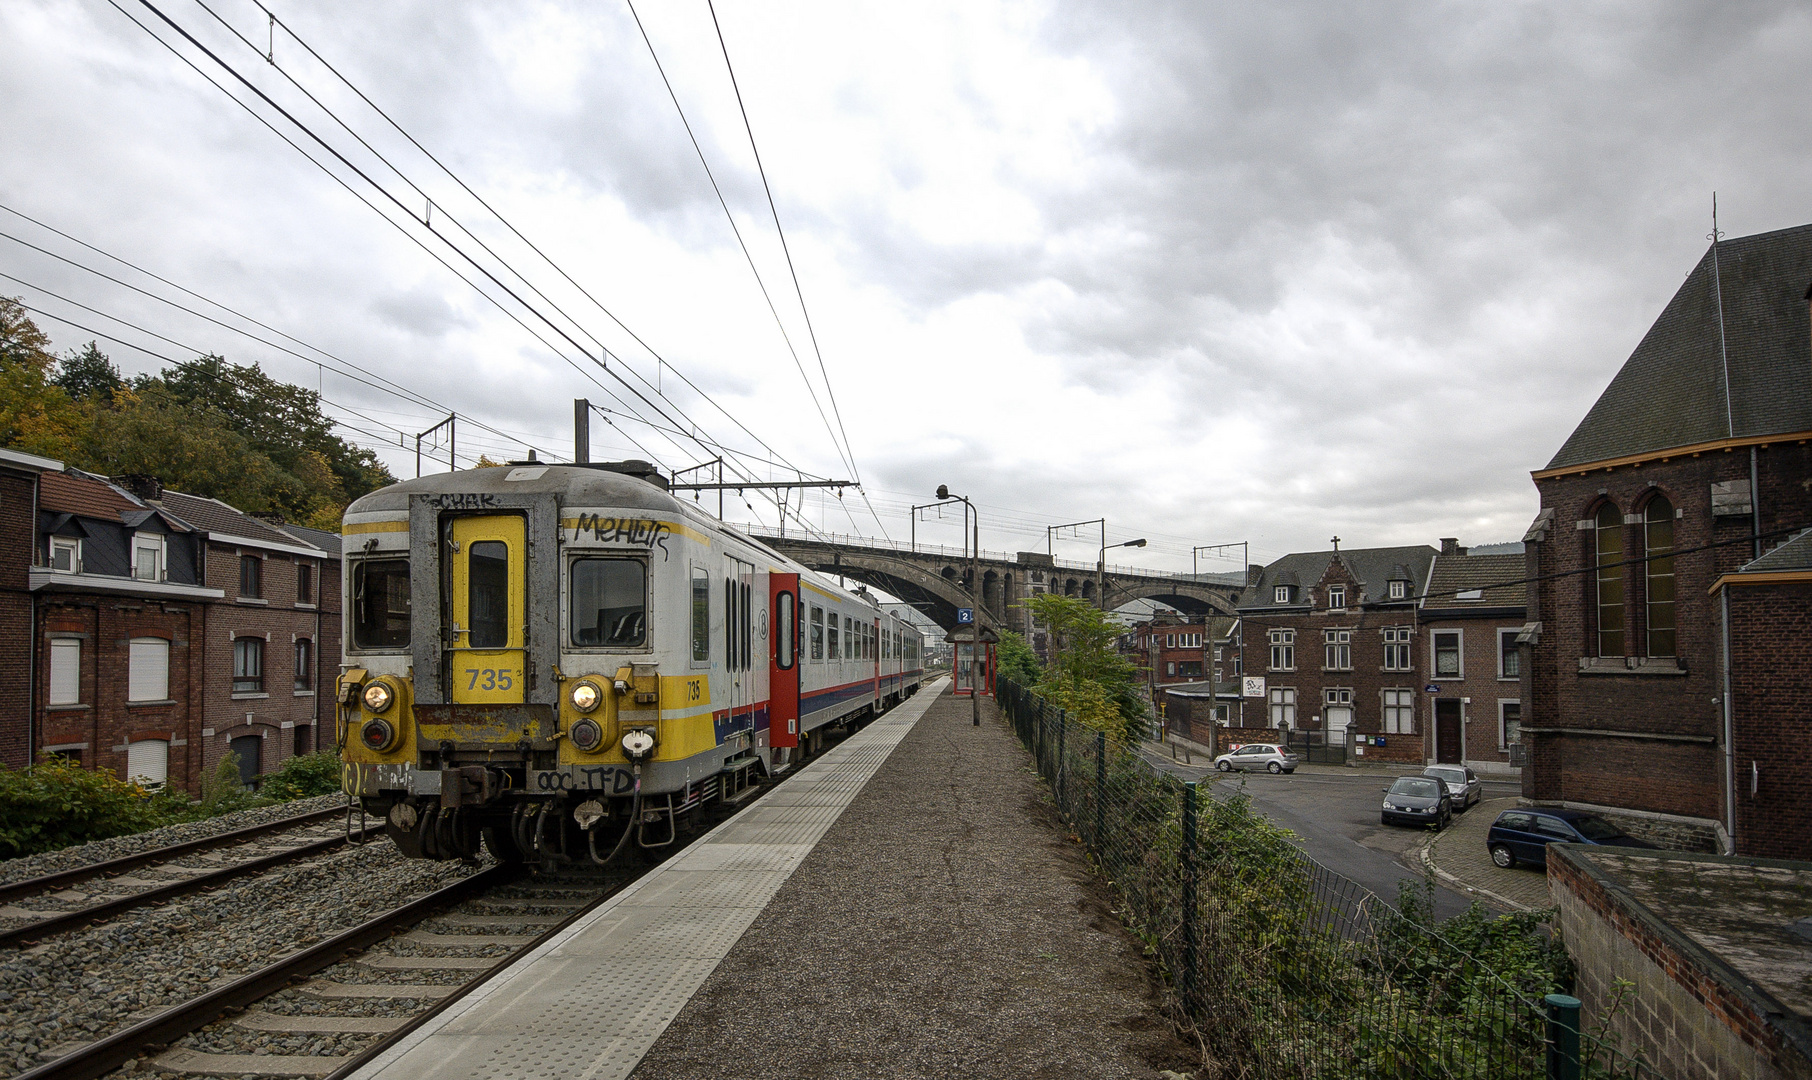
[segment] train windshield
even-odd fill
[[[353,573],[353,613],[352,628],[354,648],[383,649],[407,648],[410,643],[411,594],[409,562],[405,559],[365,560],[355,562]]]
[[[570,573],[570,631],[572,644],[576,646],[628,647],[641,646],[645,640],[646,570],[640,561],[616,558],[580,558],[573,561]]]

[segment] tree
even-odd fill
[[[1035,653],[1022,635],[1012,631],[1001,632],[997,650],[997,668],[1001,675],[1027,688],[1036,685],[1043,676],[1043,669]]]
[[[56,361],[49,349],[50,342],[17,300],[0,297],[0,444],[29,452],[60,458],[72,457],[80,433],[89,423],[86,413],[62,388],[53,384],[50,378]]]
[[[124,386],[120,373],[107,356],[99,350],[96,342],[92,341],[78,351],[71,351],[61,362],[57,376],[53,381],[73,399],[79,401],[92,401],[102,405],[111,405],[115,392]]]
[[[1135,668],[1113,648],[1121,630],[1092,605],[1077,598],[1047,593],[1032,597],[1029,603],[1035,617],[1047,626],[1052,647],[1050,660],[1036,689],[1085,725],[1107,732],[1117,739],[1129,741],[1139,738],[1147,713],[1134,688]]]

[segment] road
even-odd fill
[[[1151,751],[1145,756],[1154,766],[1185,779],[1211,783],[1216,794],[1225,795],[1243,789],[1250,796],[1255,807],[1271,821],[1295,833],[1299,848],[1325,867],[1364,886],[1385,901],[1395,904],[1400,880],[1422,881],[1423,873],[1414,851],[1428,835],[1422,828],[1382,825],[1379,819],[1383,790],[1394,778],[1391,774],[1374,770],[1302,769],[1288,775],[1217,773],[1198,755],[1190,765]],[[1436,917],[1446,918],[1463,912],[1472,901],[1442,886],[1435,891]],[[1520,786],[1515,781],[1486,781],[1485,798],[1519,794]]]

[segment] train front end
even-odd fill
[[[631,837],[648,847],[642,818],[664,806],[670,828],[676,803],[698,798],[725,765],[710,713],[709,671],[688,671],[686,642],[660,641],[650,626],[686,624],[688,565],[704,562],[711,545],[652,468],[635,462],[585,468],[530,463],[429,476],[391,486],[355,501],[344,515],[346,657],[336,696],[343,786],[407,856],[470,859],[483,845],[506,861],[604,861]]]

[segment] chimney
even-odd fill
[[[1467,549],[1459,546],[1457,538],[1441,538],[1441,556],[1466,556]]]
[[[1245,583],[1247,587],[1253,587],[1258,581],[1262,580],[1264,567],[1257,564],[1249,564]]]
[[[113,482],[124,488],[136,497],[146,501],[160,500],[164,492],[161,483],[157,477],[145,474],[128,474],[112,478]]]

